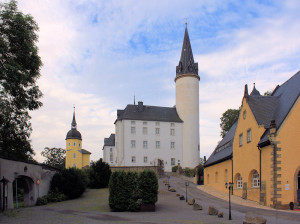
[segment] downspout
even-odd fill
[[[261,163],[261,149],[258,145],[257,147],[260,153],[260,159],[259,164],[260,174],[259,178],[260,176],[260,193],[261,193],[262,179],[261,175],[262,177],[262,173],[261,166],[262,168]]]
[[[232,156],[232,160],[231,158],[232,162],[232,181],[231,181],[233,184],[233,154]],[[233,196],[233,190],[234,188],[232,186],[232,192],[231,192]]]

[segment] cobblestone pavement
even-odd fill
[[[179,178],[171,177],[169,182],[178,191],[173,193],[167,190],[167,186],[163,182],[164,179],[160,179],[159,199],[156,205],[156,212],[110,212],[108,205],[108,189],[92,190],[89,188],[81,198],[58,203],[54,203],[43,206],[37,206],[28,208],[24,208],[6,212],[6,216],[0,213],[0,223],[8,223],[13,224],[20,223],[24,224],[31,223],[52,224],[71,223],[146,223],[151,224],[165,223],[202,224],[219,224],[232,223],[234,224],[241,223],[247,212],[251,212],[255,215],[263,216],[268,219],[268,223],[289,224],[300,223],[300,214],[290,214],[269,210],[265,210],[238,205],[233,204],[232,216],[234,220],[228,220],[228,202],[212,196],[197,189],[197,186],[191,183],[188,189],[188,198],[194,197],[198,203],[202,205],[205,210],[199,211],[194,211],[191,206],[187,205],[185,201],[181,201],[175,194],[178,193],[185,195],[185,188],[184,181]],[[219,218],[215,216],[209,216],[207,213],[208,205],[212,205],[224,213],[224,218]]]

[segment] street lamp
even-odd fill
[[[17,185],[17,181],[18,173],[16,172],[14,172],[15,181],[16,185],[16,190],[15,188],[16,192],[16,208],[18,208],[18,198]]]
[[[232,220],[231,213],[231,199],[230,194],[231,196],[231,191],[233,188],[233,183],[231,182],[227,183],[226,181],[225,186],[227,190],[228,187],[229,191],[229,220]]]
[[[168,191],[170,187],[170,181],[169,183],[170,176],[169,175],[167,176],[168,180]]]
[[[187,187],[189,186],[189,182],[187,181],[185,182],[186,190],[186,203],[188,201],[187,194]]]

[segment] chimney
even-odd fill
[[[244,97],[247,97],[248,95],[248,88],[247,84],[245,84],[244,93]]]
[[[206,156],[204,156],[204,160],[203,158],[204,164],[206,161]]]
[[[140,101],[138,103],[138,112],[143,112],[143,103],[144,102]]]

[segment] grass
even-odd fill
[[[10,218],[15,217],[17,217],[19,212],[18,210],[5,210],[3,213],[4,215]]]

